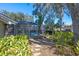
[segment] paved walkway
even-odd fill
[[[31,43],[31,47],[33,56],[53,56],[57,54],[54,52],[56,52],[56,48],[52,46],[54,46],[54,43],[45,38],[41,37],[36,37],[38,38],[32,38],[30,39]]]

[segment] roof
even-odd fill
[[[1,21],[7,24],[15,24],[17,22],[13,20],[9,17],[2,13],[0,13],[0,21]]]
[[[34,25],[38,25],[35,23],[30,21],[20,20],[22,21],[17,21],[16,25],[17,24],[27,24]]]

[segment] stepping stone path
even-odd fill
[[[30,42],[31,42],[31,51],[32,51],[32,54],[33,56],[56,56],[56,53],[55,52],[56,52],[56,48],[55,47],[52,47],[53,45],[49,43],[49,44],[48,43],[45,43],[43,42],[41,43],[41,42],[43,39],[40,39],[41,41],[39,42],[40,44],[36,43],[35,42],[34,39],[30,39],[31,41]],[[39,40],[38,41],[39,41]],[[37,41],[36,41],[37,42]],[[43,43],[43,44],[42,44]],[[45,45],[44,45],[45,44]]]

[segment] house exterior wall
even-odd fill
[[[1,20],[0,22],[0,37],[4,36],[5,32],[5,25]]]

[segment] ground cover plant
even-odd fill
[[[15,35],[17,36],[10,35],[12,36],[7,36],[3,38],[0,38],[0,56],[30,56],[31,55],[31,51],[29,43],[29,42],[28,38],[29,40],[28,36],[24,35]]]

